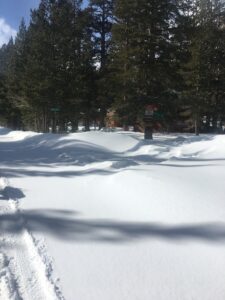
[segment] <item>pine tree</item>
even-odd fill
[[[224,96],[225,90],[224,82],[225,70],[225,30],[224,26],[225,18],[225,6],[224,2],[220,1],[212,1],[211,6],[211,17],[208,24],[207,29],[206,35],[208,40],[204,43],[205,67],[204,71],[206,76],[204,77],[205,83],[205,89],[208,96],[206,100],[204,113],[207,110],[208,119],[208,125],[211,119],[212,130],[217,131],[219,130],[225,110]]]
[[[26,112],[24,109],[27,105],[24,93],[24,77],[26,61],[26,51],[27,43],[26,45],[27,32],[25,22],[22,18],[19,28],[15,41],[11,58],[8,65],[7,74],[8,96],[11,102],[12,106],[15,110],[15,115],[17,120],[16,122],[19,129],[23,128],[22,114]]]
[[[80,5],[77,1],[60,0],[53,3],[52,4],[50,12],[50,25],[54,54],[54,66],[55,70],[54,83],[56,93],[55,98],[56,102],[54,106],[60,109],[58,116],[58,122],[61,123],[62,128],[68,119],[71,120],[75,128],[77,125],[79,116],[78,83],[78,77],[80,61],[79,58],[81,38],[80,15],[81,10]]]
[[[190,52],[190,59],[186,66],[186,72],[185,77],[187,85],[187,95],[189,99],[189,103],[192,107],[193,117],[195,125],[195,133],[198,135],[200,131],[201,124],[201,120],[204,115],[208,116],[208,125],[210,119],[214,119],[216,124],[218,116],[216,107],[219,101],[221,110],[223,105],[222,96],[224,92],[223,89],[224,67],[223,59],[224,55],[224,31],[223,27],[224,13],[224,5],[219,1],[199,1],[194,2],[192,17],[193,27],[189,50]]]
[[[5,126],[9,126],[9,102],[7,96],[7,90],[5,77],[1,74],[0,77],[0,119],[1,125]]]
[[[56,122],[63,128],[66,121],[71,121],[76,127],[80,116],[80,112],[84,113],[86,124],[90,117],[92,106],[90,103],[93,96],[93,48],[91,39],[89,14],[85,11],[81,11],[81,1],[57,0],[53,1],[47,0],[42,0],[38,9],[33,11],[31,20],[31,24],[28,31],[28,40],[29,44],[28,59],[26,67],[27,89],[27,94],[33,111],[35,111],[35,127],[39,130],[47,131],[49,126],[53,127],[54,132],[56,128]],[[55,110],[59,111],[56,114]]]
[[[113,22],[113,18],[114,0],[91,0],[89,6],[92,16],[92,26],[93,34],[94,46],[96,65],[96,73],[97,93],[98,103],[100,114],[100,121],[99,128],[105,127],[105,118],[108,110],[111,104],[110,81],[109,76],[111,71],[110,69],[109,58],[111,47],[111,39],[112,33],[111,31]]]
[[[172,29],[176,16],[176,8],[172,1],[167,0],[161,1],[139,1],[133,0],[128,2],[121,1],[117,1],[115,11],[116,23],[113,27],[114,55],[113,62],[116,69],[117,75],[118,90],[117,101],[118,110],[123,119],[123,123],[134,123],[139,117],[143,116],[144,108],[146,104],[158,104],[162,109],[169,106],[167,100],[170,96],[173,90],[173,80],[175,75],[173,60],[173,45],[170,38]]]
[[[76,77],[75,76],[76,82],[75,81],[76,91],[76,100],[79,104],[79,110],[80,116],[85,126],[85,130],[90,130],[90,126],[91,120],[95,119],[96,103],[96,99],[94,71],[94,56],[92,36],[91,23],[91,17],[90,13],[88,9],[84,9],[80,14],[79,19],[79,29],[80,27],[79,36],[79,45],[78,58],[79,62],[77,66]]]
[[[27,35],[28,48],[27,55],[27,62],[25,68],[25,94],[28,101],[27,113],[25,121],[28,127],[38,131],[47,131],[49,126],[50,110],[55,100],[54,78],[55,74],[54,63],[54,50],[49,20],[50,4],[48,0],[42,0],[40,3],[39,8],[32,11],[31,16],[31,21]]]

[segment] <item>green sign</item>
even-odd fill
[[[54,112],[59,112],[61,110],[58,108],[51,108],[51,111]]]
[[[153,117],[159,119],[163,118],[163,113],[161,112],[154,112]]]

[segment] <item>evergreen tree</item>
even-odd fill
[[[24,77],[26,61],[26,50],[27,45],[26,42],[27,32],[25,23],[24,19],[22,19],[15,41],[13,48],[12,54],[8,64],[7,73],[8,96],[15,111],[15,116],[16,120],[17,128],[23,128],[22,115],[24,112],[24,107],[26,107],[26,100],[24,94]]]
[[[1,73],[0,78],[0,119],[1,125],[5,126],[9,126],[9,102],[7,98],[7,93],[6,82],[5,78]]]
[[[110,69],[109,58],[111,47],[111,42],[113,18],[114,0],[91,0],[89,6],[93,17],[92,21],[92,25],[93,35],[96,66],[96,73],[97,93],[98,103],[100,114],[100,128],[105,127],[105,119],[107,111],[111,104],[110,82],[109,75],[111,71]]]
[[[224,68],[223,58],[224,56],[224,31],[223,27],[224,21],[224,6],[222,2],[218,1],[209,1],[197,1],[194,3],[192,17],[193,27],[189,50],[190,52],[190,59],[186,66],[186,73],[184,74],[187,85],[187,95],[189,99],[189,103],[192,107],[193,117],[195,125],[195,132],[198,136],[200,130],[201,120],[204,115],[208,115],[208,125],[211,118],[217,121],[218,115],[216,114],[218,102],[219,101],[221,110],[223,101],[222,100],[224,92],[223,88]]]
[[[47,131],[48,127],[50,126],[49,121],[50,108],[54,105],[55,97],[54,78],[55,74],[54,63],[54,45],[53,45],[49,19],[50,8],[50,4],[48,0],[42,0],[40,3],[39,8],[32,11],[31,16],[31,22],[28,30],[27,39],[28,43],[27,60],[25,68],[25,93],[27,100],[27,113],[25,122],[29,128],[32,128],[38,131]]]
[[[86,9],[82,11],[80,22],[81,20],[82,36],[81,34],[79,57],[80,63],[78,73],[78,82],[77,86],[79,86],[78,95],[80,100],[81,108],[81,112],[85,125],[85,130],[90,130],[90,124],[91,120],[95,119],[97,107],[96,100],[96,91],[95,78],[94,69],[95,71],[94,62],[94,47],[92,39],[91,20],[91,16],[89,11],[90,10]]]
[[[6,72],[7,74],[9,68],[10,62],[12,58],[14,50],[14,42],[12,37],[11,37],[8,43],[3,45],[0,50],[0,74],[6,75]]]
[[[176,16],[176,8],[172,1],[167,0],[161,1],[139,1],[133,0],[127,2],[121,1],[117,1],[115,10],[116,22],[113,27],[114,54],[113,61],[116,73],[119,93],[116,97],[118,110],[123,119],[124,123],[134,123],[138,117],[143,116],[144,108],[146,104],[156,104],[162,108],[170,105],[167,101],[171,96],[173,89],[173,81],[175,75],[173,61],[173,45],[170,38],[171,33]]]
[[[69,119],[73,124],[74,129],[77,127],[80,105],[78,98],[79,85],[78,78],[80,59],[81,29],[80,19],[81,11],[80,5],[81,1],[75,1],[62,0],[53,2],[50,11],[50,25],[53,42],[55,75],[54,78],[54,83],[56,95],[55,96],[56,102],[54,106],[60,109],[58,120],[62,127],[65,122]]]
[[[66,123],[71,122],[75,131],[80,120],[84,121],[86,130],[89,130],[90,123],[100,119],[100,127],[105,126],[104,121],[108,108],[116,109],[120,122],[124,125],[132,125],[143,120],[145,105],[152,104],[158,106],[164,116],[163,122],[169,127],[178,119],[180,110],[185,106],[191,108],[196,134],[198,134],[204,117],[204,130],[215,129],[222,124],[225,107],[224,97],[225,91],[225,9],[223,0],[166,0],[158,1],[134,0],[128,1],[116,0],[90,0],[89,7],[83,8],[81,0],[41,0],[38,8],[32,11],[30,24],[27,29],[23,19],[15,40],[11,40],[0,48],[0,97],[1,105],[0,118],[3,123],[14,128],[24,128],[47,132],[50,125],[55,131],[57,123],[63,130]]]

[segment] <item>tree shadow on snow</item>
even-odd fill
[[[36,232],[50,235],[60,239],[81,242],[92,241],[106,243],[124,243],[135,242],[143,240],[163,240],[173,242],[194,242],[198,241],[212,243],[225,243],[225,223],[182,224],[178,225],[173,225],[157,223],[126,222],[110,220],[94,220],[78,218],[78,213],[64,210],[27,210],[21,212],[18,214],[9,214],[0,216],[0,232],[9,233],[17,233],[25,226],[34,233]]]
[[[93,143],[88,142],[77,139],[66,139],[66,135],[41,134],[26,138],[24,141],[4,142],[0,143],[0,162],[3,167],[1,169],[2,176],[7,177],[39,176],[48,177],[66,177],[90,175],[108,175],[123,171],[124,168],[134,168],[139,166],[158,165],[163,166],[186,167],[201,167],[208,166],[215,161],[225,161],[225,159],[198,159],[196,152],[196,157],[191,156],[184,157],[164,158],[158,157],[158,154],[138,154],[138,150],[147,145],[154,145],[154,151],[167,154],[172,148],[183,144],[187,144],[196,141],[208,141],[213,139],[214,135],[204,135],[199,137],[193,136],[178,136],[174,135],[169,138],[157,137],[152,141],[145,141],[139,136],[130,133],[131,137],[135,136],[138,141],[135,146],[125,152],[113,152],[108,149]],[[61,170],[57,167],[69,167],[74,166],[75,170]],[[110,163],[111,167],[105,167],[100,164],[106,161]],[[183,164],[173,164],[176,160],[178,163],[183,162]],[[27,169],[28,166],[33,168]],[[169,162],[166,166],[165,162]]]
[[[1,192],[0,190],[0,200],[17,200],[21,199],[25,197],[24,193],[19,188],[15,188],[10,186],[6,186]]]
[[[3,127],[0,127],[0,135],[8,135],[6,134],[10,133],[11,130]]]

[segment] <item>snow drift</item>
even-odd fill
[[[17,280],[18,288],[16,292],[22,299],[28,299],[32,293],[32,288],[25,292],[29,274],[34,273],[35,297],[46,297],[44,279],[48,280],[50,297],[61,299],[106,300],[131,300],[136,299],[147,300],[184,299],[224,300],[225,296],[224,280],[225,274],[225,199],[224,195],[225,161],[225,136],[205,135],[197,137],[190,135],[155,135],[154,141],[144,141],[142,134],[127,132],[100,132],[78,133],[66,135],[38,134],[30,132],[11,132],[1,128],[0,135],[1,186],[3,191],[8,185],[9,199],[13,197],[19,207],[14,211],[5,212],[0,220],[3,239],[0,244],[0,256],[17,261],[19,268],[24,271],[24,280]],[[41,261],[40,266],[32,263],[31,255],[27,255],[27,261],[14,259],[20,253],[15,243],[22,234],[18,229],[18,215],[32,239],[32,243],[26,240],[22,243],[25,253],[35,253],[36,261]],[[16,273],[16,268],[11,267],[10,272],[12,280],[23,275]],[[11,248],[16,247],[10,252],[5,251],[8,240]],[[2,192],[2,201],[9,201]]]

